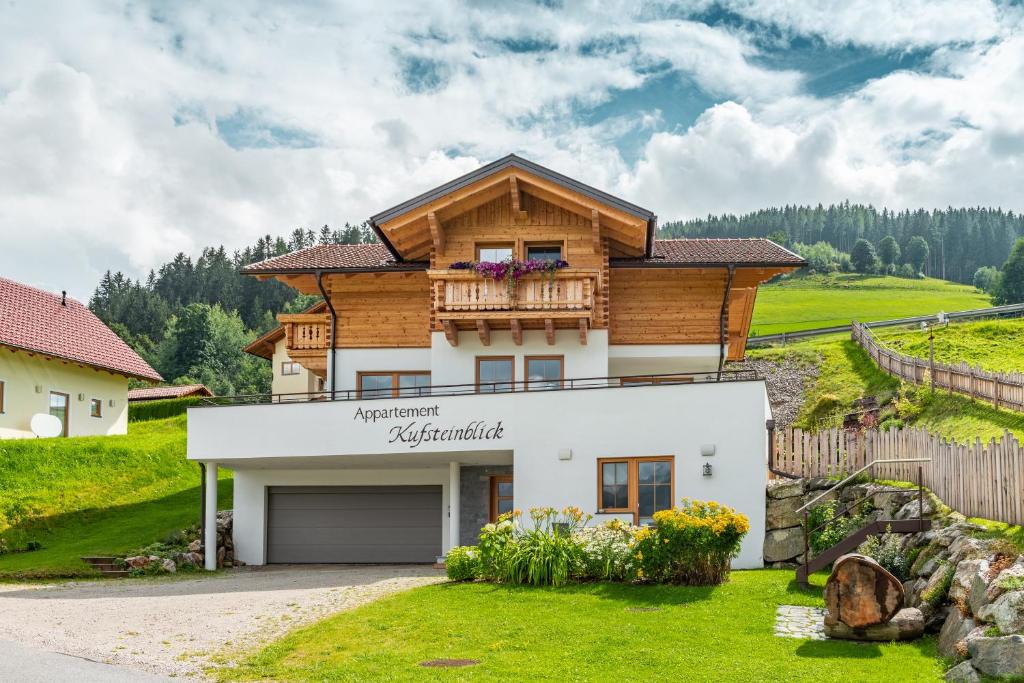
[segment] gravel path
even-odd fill
[[[376,566],[358,567],[314,566],[241,568],[211,576],[71,582],[51,585],[0,584],[0,639],[151,673],[201,679],[203,670],[221,650],[236,654],[277,637],[298,626],[402,590],[443,580],[443,572],[425,566]]]

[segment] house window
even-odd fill
[[[281,375],[286,376],[292,375],[296,375],[300,374],[300,365],[296,362],[289,361],[285,361],[281,363]]]
[[[514,374],[514,356],[492,356],[490,357],[477,357],[476,380],[476,388],[478,393],[508,392],[513,390]]]
[[[490,515],[489,520],[494,523],[500,515],[509,512],[513,510],[513,475],[495,475],[490,478]]]
[[[670,456],[598,459],[598,512],[603,513],[631,513],[635,524],[643,525],[650,524],[656,511],[670,509],[674,498],[674,458]]]
[[[513,244],[498,244],[494,245],[477,245],[477,260],[483,262],[499,262],[511,259],[513,255]]]
[[[49,399],[49,413],[59,419],[62,425],[62,436],[68,436],[69,404],[69,395],[64,393],[54,392],[50,392]]]
[[[563,356],[526,356],[525,361],[526,379],[528,380],[525,386],[526,390],[545,390],[562,388],[564,375],[563,366]]]
[[[90,416],[96,418],[102,418],[102,400],[94,398],[90,400]]]
[[[358,372],[359,398],[373,398],[429,395],[430,373],[423,371],[413,372]]]
[[[526,260],[536,260],[554,262],[562,259],[562,247],[558,244],[538,244],[534,245],[528,244],[526,247]]]

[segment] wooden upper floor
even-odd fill
[[[274,277],[305,293],[325,295],[331,304],[325,311],[279,316],[291,349],[300,356],[323,359],[326,348],[377,348],[430,347],[432,332],[444,332],[450,344],[457,346],[460,334],[477,334],[486,346],[492,329],[509,330],[518,344],[524,330],[543,330],[552,345],[558,328],[578,329],[580,343],[585,344],[590,330],[607,330],[609,344],[729,344],[729,359],[742,359],[758,284],[804,265],[799,257],[767,240],[655,240],[656,218],[653,213],[515,156],[509,156],[370,218],[380,244],[317,246],[246,267],[244,272],[263,278]],[[537,271],[497,278],[475,266],[483,261],[528,271],[540,261],[550,264]],[[330,329],[332,307],[338,322]]]

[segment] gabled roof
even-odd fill
[[[80,302],[25,285],[0,276],[0,346],[27,351],[145,380],[162,381],[161,376],[154,370],[132,349]]]
[[[276,343],[284,337],[285,333],[283,325],[279,325],[257,338],[243,349],[246,352],[256,356],[270,360],[272,359]],[[323,313],[327,308],[326,301],[319,301],[302,312],[305,313]],[[345,245],[332,245],[335,246],[347,246]]]
[[[770,240],[762,238],[684,238],[654,241],[653,256],[641,258],[613,258],[609,264],[613,267],[699,267],[732,265],[742,267],[801,267],[807,264],[803,258]]]
[[[242,274],[260,274],[296,272],[313,272],[320,270],[374,271],[379,270],[425,270],[428,264],[424,262],[398,262],[382,243],[374,244],[327,244],[310,247],[246,266],[241,269]]]
[[[132,389],[128,391],[128,402],[136,402],[194,396],[214,396],[213,392],[202,384],[192,384],[188,385],[153,387]]]

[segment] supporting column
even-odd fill
[[[460,502],[460,484],[461,480],[460,469],[460,463],[456,462],[450,462],[449,465],[449,541],[447,550],[460,545],[460,523],[459,525],[461,511]]]
[[[206,467],[205,531],[204,546],[204,569],[209,570],[217,570],[217,506],[218,494],[217,490],[218,480],[218,468],[217,463],[207,462]]]

